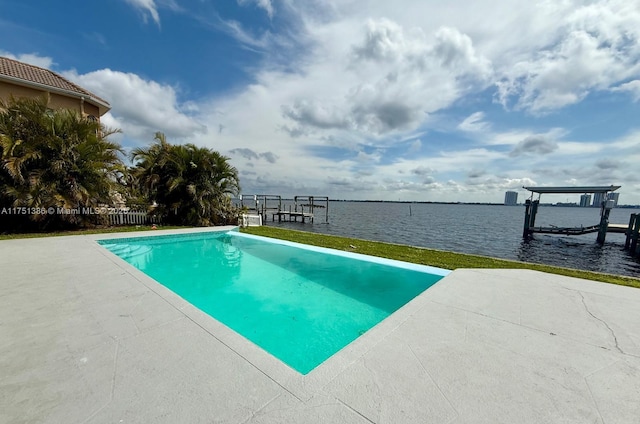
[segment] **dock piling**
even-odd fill
[[[523,238],[527,238],[534,232],[535,222],[539,204],[539,200],[533,200],[527,199],[525,202],[525,217],[523,233]]]
[[[599,228],[597,240],[598,244],[604,244],[608,227],[609,220],[609,216],[610,212],[613,207],[613,201],[609,200],[602,201],[601,212],[601,220],[599,224]]]
[[[530,234],[529,226],[530,222],[530,220],[531,200],[527,199],[525,202],[525,214],[524,223],[523,234],[523,238],[528,238]]]
[[[629,249],[630,253],[633,255],[638,255],[639,251],[639,247],[638,242],[640,230],[640,214],[631,214],[628,228],[626,232],[625,249]]]

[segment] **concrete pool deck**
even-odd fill
[[[458,269],[304,377],[96,244],[96,239],[117,237],[109,234],[0,241],[0,423],[506,423],[638,423],[640,415],[640,290],[532,271]]]

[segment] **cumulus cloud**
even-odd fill
[[[206,132],[207,128],[186,112],[193,111],[193,104],[189,103],[184,107],[178,101],[178,94],[173,87],[150,80],[146,80],[135,74],[105,69],[84,74],[79,74],[75,71],[63,72],[63,75],[83,87],[108,100],[112,107],[113,120],[118,122],[125,135],[149,139],[158,131],[164,132],[168,138],[183,138]]]
[[[332,128],[343,129],[353,128],[355,126],[339,111],[323,105],[311,100],[298,100],[292,105],[286,105],[282,106],[282,110],[283,116],[292,120],[304,127],[313,127],[321,129],[328,129]],[[303,129],[290,130],[298,135],[303,134]]]
[[[516,107],[536,112],[546,112],[579,102],[593,91],[608,89],[639,74],[640,70],[640,50],[637,45],[640,40],[640,30],[637,23],[640,18],[640,9],[625,0],[615,0],[607,2],[596,2],[586,5],[577,6],[556,30],[556,39],[542,50],[532,50],[526,59],[515,62],[503,70],[501,79],[497,84],[497,99],[506,106],[513,102]],[[634,84],[627,87],[633,89]]]
[[[358,40],[347,49],[337,49],[329,54],[334,64],[344,63],[344,68],[323,69],[327,62],[309,64],[310,69],[301,71],[306,75],[306,82],[311,85],[316,77],[317,88],[325,91],[310,92],[307,96],[300,95],[282,106],[283,117],[295,122],[295,126],[286,126],[294,136],[309,130],[333,130],[354,131],[364,136],[380,137],[392,133],[416,129],[433,112],[448,106],[460,96],[473,88],[484,87],[491,72],[490,62],[476,52],[470,37],[454,28],[441,28],[428,36],[418,29],[406,28],[388,19],[369,20],[356,34]],[[339,80],[323,81],[327,74],[317,74],[320,69],[332,75],[342,74]],[[333,40],[324,40],[329,46]]]
[[[491,71],[491,65],[487,59],[477,54],[472,41],[468,35],[462,33],[456,28],[446,27],[442,27],[435,33],[436,42],[433,47],[434,56],[440,59],[445,66],[455,72],[461,72],[461,74],[465,74],[472,70],[478,72],[480,76],[487,76]]]
[[[358,45],[353,46],[353,52],[358,59],[365,59],[377,61],[385,61],[397,59],[401,54],[400,50],[410,48],[404,36],[402,27],[393,21],[386,19],[381,19],[377,21],[369,20],[365,26],[364,41]]]
[[[515,157],[527,154],[532,154],[543,155],[551,153],[558,149],[558,144],[544,135],[534,135],[526,138],[518,143],[509,154],[510,157]]]

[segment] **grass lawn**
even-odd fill
[[[342,237],[263,226],[241,229],[246,233],[275,238],[311,245],[336,249],[437,267],[452,270],[459,268],[495,268],[528,269],[579,278],[633,287],[640,288],[640,279],[624,276],[600,273],[546,265],[514,261],[481,256],[450,252],[424,248]],[[144,231],[154,231],[150,226],[123,226],[97,229],[43,233],[13,234],[0,234],[0,240],[75,235]],[[159,226],[158,229],[178,229],[187,227],[167,226]]]
[[[528,269],[579,278],[633,287],[640,288],[640,279],[636,278],[578,270],[547,265],[521,262],[475,255],[464,254],[402,245],[349,238],[265,226],[245,228],[241,231],[251,234],[281,239],[295,242],[353,252],[414,263],[428,265],[453,270],[460,268],[495,268]]]

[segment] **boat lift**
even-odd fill
[[[598,232],[597,241],[600,245],[604,243],[607,231],[614,232],[625,232],[626,226],[621,231],[617,231],[618,226],[614,224],[609,229],[609,214],[614,205],[614,201],[607,198],[607,194],[620,188],[621,186],[612,186],[587,186],[565,187],[522,187],[525,189],[532,192],[531,197],[525,201],[525,216],[523,234],[524,239],[528,238],[534,233],[545,233],[556,234],[577,235]],[[585,227],[535,227],[535,222],[540,200],[541,194],[589,194],[592,193],[598,193],[602,194],[602,201],[600,207],[600,223],[596,225]],[[538,193],[538,199],[533,199],[535,193]]]

